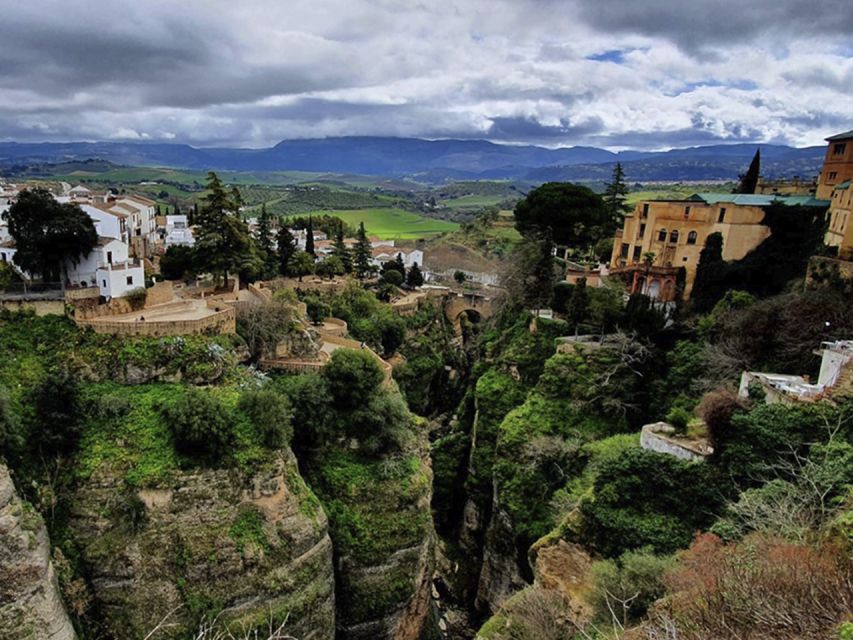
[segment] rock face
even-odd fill
[[[572,618],[580,624],[586,624],[592,619],[593,611],[584,595],[589,589],[589,574],[592,564],[592,558],[581,546],[567,541],[561,538],[556,538],[534,546],[531,552],[535,580],[535,584],[547,590],[554,590],[562,595]]]
[[[71,528],[107,629],[118,640],[143,638],[164,617],[177,624],[158,633],[159,638],[185,637],[204,614],[221,611],[219,620],[237,630],[288,620],[286,631],[303,640],[331,640],[336,635],[332,549],[325,512],[298,472],[294,455],[288,450],[279,451],[274,461],[250,474],[233,469],[206,469],[180,474],[167,485],[132,491],[125,489],[121,480],[101,470],[81,487],[72,500]]]
[[[40,516],[27,504],[22,502],[17,495],[7,468],[0,463],[0,640],[74,640],[76,635],[64,608],[59,590],[57,577],[50,559],[50,547],[46,530]]]
[[[510,517],[499,505],[495,488],[493,512],[485,537],[482,565],[475,604],[475,608],[482,613],[494,612],[508,598],[528,584],[520,575],[516,548],[514,542],[515,538]]]

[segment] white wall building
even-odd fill
[[[192,230],[188,222],[188,217],[185,215],[167,215],[164,241],[167,248],[170,246],[193,246],[195,241]]]

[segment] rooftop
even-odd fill
[[[788,196],[773,194],[739,194],[707,192],[705,193],[697,193],[689,197],[688,201],[704,202],[708,204],[725,203],[731,203],[737,205],[762,207],[776,203],[791,206],[821,207],[826,209],[831,203],[826,200],[819,200],[811,196]]]
[[[833,141],[849,139],[853,138],[853,130],[838,134],[825,138],[826,141]]]

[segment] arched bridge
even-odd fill
[[[459,329],[462,316],[467,315],[469,321],[478,322],[482,319],[490,317],[494,311],[494,293],[450,291],[445,302],[445,316]]]

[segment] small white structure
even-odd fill
[[[746,371],[742,373],[739,389],[739,396],[748,398],[750,386],[757,384],[761,386],[766,404],[782,403],[789,404],[819,400],[838,386],[843,380],[845,373],[849,372],[853,358],[853,340],[842,340],[831,342],[823,342],[819,352],[822,357],[820,371],[817,383],[812,383],[807,377],[794,375]]]
[[[372,247],[371,253],[372,253],[371,263],[375,266],[380,267],[384,262],[396,260],[398,255],[402,258],[404,265],[407,269],[412,267],[416,262],[420,268],[423,266],[423,251],[416,249],[406,252],[405,250],[386,245]]]
[[[164,241],[167,248],[170,246],[193,246],[195,241],[192,230],[188,223],[188,219],[186,215],[167,215]]]
[[[665,422],[655,422],[642,427],[640,438],[640,445],[644,449],[672,456],[681,459],[691,461],[703,461],[713,453],[713,448],[703,439],[674,438],[675,430],[673,426]]]

